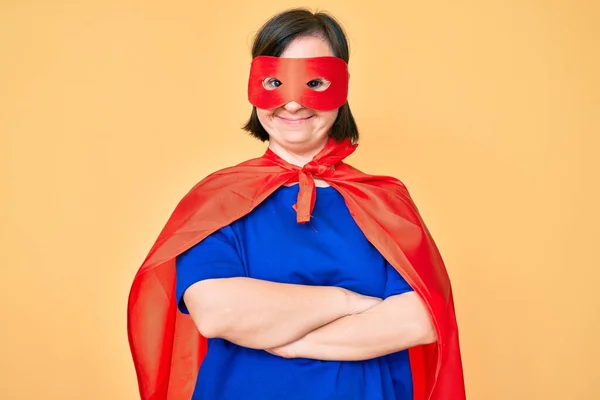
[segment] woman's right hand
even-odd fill
[[[381,303],[382,299],[375,297],[368,296],[359,294],[346,289],[344,289],[346,293],[348,302],[348,315],[360,314]]]

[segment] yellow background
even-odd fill
[[[406,182],[443,253],[454,285],[469,400],[533,399],[600,399],[600,387],[599,214],[599,88],[600,10],[599,1],[328,1],[302,3],[332,12],[343,21],[351,42],[351,105],[362,133],[362,144],[349,161],[367,172],[393,175]],[[212,171],[261,154],[265,146],[240,130],[250,110],[245,93],[253,34],[270,15],[300,3],[289,1],[125,1],[89,0],[84,2],[5,0],[0,3],[0,209],[2,277],[0,281],[0,399],[136,399],[138,395],[126,337],[126,299],[132,278],[178,200],[193,184]]]

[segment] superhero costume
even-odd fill
[[[341,194],[331,187],[317,187],[317,196],[310,223],[298,224],[293,206],[297,200],[300,185],[295,184],[278,188],[251,212],[209,236],[176,258],[176,296],[180,311],[188,312],[183,296],[192,285],[208,279],[249,278],[296,285],[341,287],[356,293],[384,300],[413,291],[408,284],[368,241],[352,217]],[[409,353],[404,350],[376,357],[351,361],[339,360],[323,360],[300,357],[283,358],[258,348],[248,348],[218,337],[207,339],[208,349],[198,373],[192,400],[413,400]]]
[[[268,149],[263,156],[211,174],[196,185],[178,204],[136,275],[131,288],[128,306],[128,335],[141,396],[145,400],[186,400],[191,397],[199,367],[206,352],[206,339],[201,337],[189,316],[178,312],[175,294],[175,258],[214,232],[246,215],[282,185],[299,182],[300,188],[296,210],[298,223],[308,223],[315,200],[314,178],[323,179],[342,195],[351,214],[366,237],[423,299],[431,315],[438,337],[438,342],[409,349],[415,400],[463,400],[465,395],[457,326],[450,281],[438,250],[405,186],[397,179],[364,174],[343,162],[358,146],[347,140],[338,143],[331,138],[325,148],[310,162],[301,168],[289,164]],[[274,102],[293,100],[317,110],[338,102],[324,96],[303,96],[304,86],[297,84],[294,90]],[[331,88],[347,77],[325,76],[327,69],[324,64],[321,72],[309,74],[331,80]],[[265,90],[257,96],[269,101],[281,95],[278,90]],[[251,77],[249,84],[249,97],[253,103],[258,102]],[[282,87],[297,76],[283,73]],[[283,63],[276,72],[280,75],[288,67]]]

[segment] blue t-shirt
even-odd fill
[[[195,282],[212,278],[247,277],[283,283],[342,287],[361,294],[383,298],[411,291],[411,287],[368,241],[351,216],[342,196],[332,187],[317,188],[316,204],[309,224],[296,223],[296,212],[291,206],[297,202],[298,185],[280,188],[248,215],[214,233],[178,257],[176,293],[181,312],[188,313],[182,298],[184,291]],[[326,361],[307,359],[285,359],[260,350],[246,348],[222,339],[208,339],[208,351],[200,369],[193,400],[266,400],[275,399],[298,400],[412,400],[412,380],[407,350],[366,361]]]

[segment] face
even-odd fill
[[[337,117],[339,109],[327,111],[319,111],[304,107],[296,102],[292,101],[278,108],[268,109],[257,108],[257,113],[259,120],[269,135],[269,145],[274,151],[281,150],[294,153],[316,153],[324,146],[328,139],[331,128]],[[308,36],[297,38],[289,44],[285,51],[281,54],[280,58],[305,58],[329,56],[334,56],[328,42],[321,38]],[[329,83],[325,80],[307,82],[310,88],[318,91],[327,89]],[[280,83],[275,80],[264,83],[264,87],[268,90],[270,86],[275,87]]]

